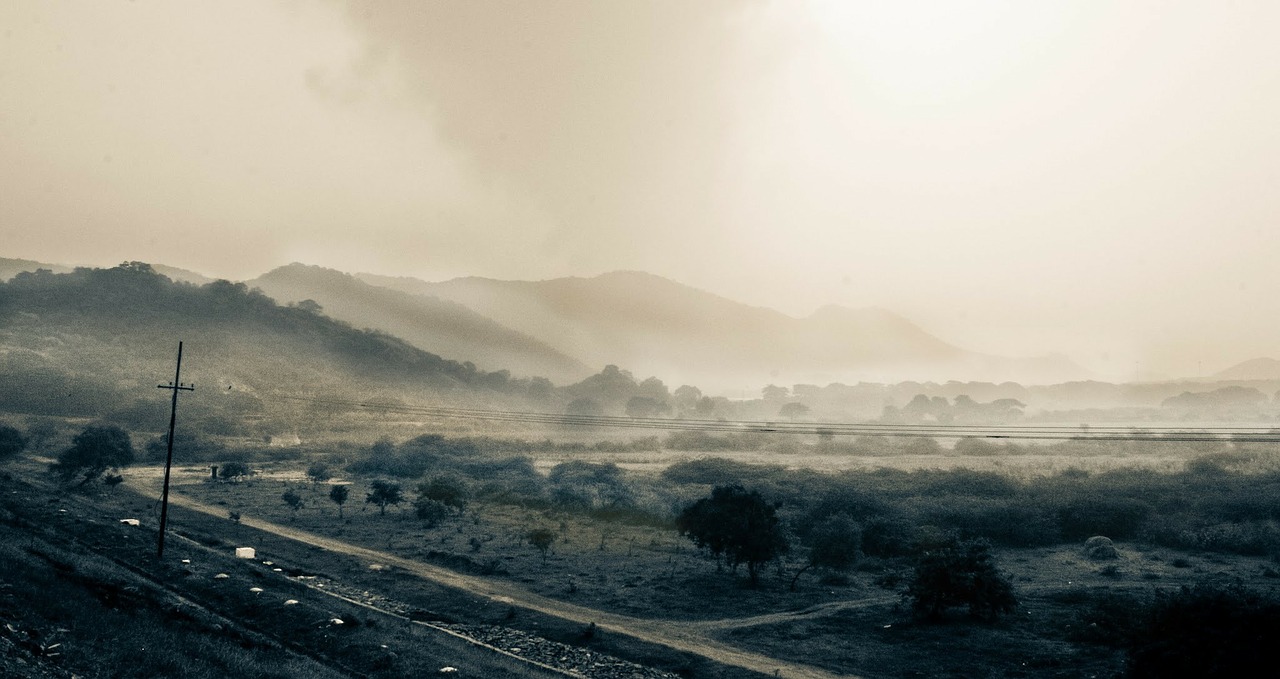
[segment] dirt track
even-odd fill
[[[401,569],[418,577],[495,601],[514,605],[582,625],[594,623],[601,629],[707,658],[716,662],[757,672],[792,679],[832,679],[857,675],[838,675],[815,667],[786,662],[726,645],[709,637],[707,630],[745,626],[828,613],[830,609],[883,603],[884,596],[864,602],[840,602],[797,613],[781,613],[718,621],[680,622],[636,618],[567,603],[541,596],[509,583],[461,574],[442,567],[420,562],[267,521],[246,516],[240,520],[243,525],[305,544]],[[225,517],[226,508],[202,503],[171,490],[170,500],[175,505],[220,518]],[[145,492],[154,492],[153,479],[134,478],[129,482]]]

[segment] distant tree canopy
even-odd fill
[[[174,454],[175,462],[217,461],[226,454],[226,446],[220,442],[198,433],[187,431],[176,431],[174,437]],[[157,461],[163,461],[167,457],[168,434],[164,433],[149,440],[144,447],[146,458]]]
[[[701,390],[694,386],[688,385],[682,385],[674,391],[673,395],[676,407],[681,413],[693,411],[697,408],[699,401],[703,398],[703,394]]]
[[[758,569],[764,564],[785,553],[789,546],[780,525],[776,505],[765,500],[757,490],[747,491],[740,485],[716,486],[709,497],[698,500],[684,509],[676,518],[677,529],[700,547],[704,547],[718,558],[723,555],[734,571],[739,564],[746,563],[752,584],[758,583]]]
[[[18,429],[6,424],[0,424],[0,461],[18,455],[26,449],[28,441]]]
[[[564,387],[562,392],[572,399],[566,410],[567,414],[580,415],[614,414],[622,410],[632,417],[645,417],[670,411],[670,389],[659,379],[653,376],[638,383],[631,373],[614,365],[608,365],[600,373],[591,376],[578,383]],[[599,412],[588,411],[587,408],[599,408]],[[595,403],[595,407],[587,406],[588,402]]]
[[[785,387],[770,384],[762,389],[762,396],[765,401],[776,401],[786,399],[789,394],[789,389]]]
[[[632,492],[624,480],[621,468],[612,463],[592,463],[579,460],[575,460],[557,464],[548,474],[553,502],[564,507],[583,508],[603,508],[629,505],[633,500]]]
[[[83,479],[80,485],[90,482],[107,470],[127,466],[133,462],[134,454],[132,443],[128,434],[118,427],[110,425],[90,425],[73,438],[72,446],[59,455],[57,462],[53,466],[54,471],[66,481],[79,474]]]
[[[573,416],[584,416],[589,417],[602,415],[604,411],[600,404],[593,399],[582,397],[574,399],[568,403],[565,409],[565,414]]]
[[[799,402],[790,402],[781,406],[779,410],[779,416],[793,419],[807,415],[811,411],[808,406]]]
[[[626,416],[637,418],[649,418],[670,413],[670,407],[665,401],[661,401],[651,397],[643,396],[632,396],[627,402],[625,409]]]

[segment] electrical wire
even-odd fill
[[[1187,428],[1090,425],[1014,425],[790,422],[675,418],[629,417],[384,403],[333,398],[319,398],[288,394],[275,394],[273,398],[357,410],[367,410],[416,415],[510,423],[605,428],[726,433],[767,433],[827,436],[874,436],[916,438],[970,438],[1049,441],[1059,440],[1096,441],[1204,442],[1280,443],[1280,429],[1268,427],[1241,427],[1219,426]]]

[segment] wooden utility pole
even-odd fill
[[[158,535],[157,558],[163,558],[167,520],[167,511],[176,418],[176,409],[179,391],[194,391],[194,384],[187,386],[180,383],[180,375],[183,345],[180,340],[178,347],[177,365],[173,382],[167,385],[157,385],[157,388],[168,389],[172,390],[171,415],[169,426],[166,461],[161,504],[160,522]]]

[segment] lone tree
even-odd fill
[[[339,518],[343,519],[343,507],[349,496],[349,487],[346,485],[332,485],[328,495],[329,499],[337,505],[339,510]]]
[[[402,489],[399,483],[379,479],[372,482],[371,490],[366,496],[366,504],[374,504],[380,507],[380,515],[385,515],[386,505],[397,505],[403,501]]]
[[[27,440],[18,429],[6,424],[0,424],[0,461],[17,456],[25,450],[28,444]]]
[[[959,541],[953,538],[921,556],[910,579],[905,596],[911,599],[913,610],[916,616],[939,621],[946,609],[955,606],[967,606],[971,617],[990,621],[996,619],[999,614],[1012,612],[1017,603],[1010,580],[999,572],[990,553],[989,544],[984,540]]]
[[[541,554],[543,563],[545,564],[550,547],[554,544],[556,537],[555,532],[547,528],[539,528],[533,530],[528,534],[527,538],[530,544],[534,546]]]
[[[90,482],[107,470],[123,467],[131,464],[135,456],[129,435],[118,427],[110,425],[90,425],[72,439],[72,446],[59,455],[57,462],[51,468],[66,481],[78,475],[82,477],[81,486]]]
[[[740,563],[746,563],[752,585],[758,584],[759,567],[787,552],[789,545],[779,523],[776,511],[779,505],[768,502],[756,490],[746,491],[741,485],[715,486],[710,497],[701,499],[686,507],[676,519],[677,529],[700,547],[705,547],[718,559],[723,555],[734,572]]]

